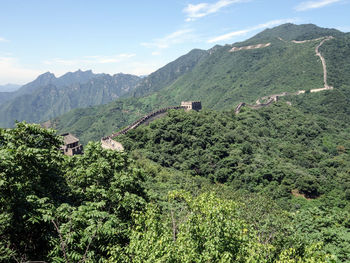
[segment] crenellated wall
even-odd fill
[[[174,109],[188,109],[184,106],[171,106],[173,107],[168,107],[160,109],[156,111],[152,112],[137,120],[128,126],[121,130],[117,132],[112,134],[112,135],[101,138],[101,143],[103,148],[115,150],[119,151],[123,151],[124,149],[121,143],[118,142],[113,139],[120,135],[125,134],[131,130],[136,128],[141,125],[149,121],[153,118],[159,115],[163,114],[169,110]],[[196,104],[197,106],[198,108],[198,104]]]

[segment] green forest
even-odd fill
[[[230,110],[242,102],[253,104],[259,97],[286,92],[295,92],[301,90],[309,90],[323,87],[323,73],[321,60],[315,55],[315,48],[321,40],[315,40],[297,45],[290,40],[309,40],[331,35],[334,39],[327,41],[319,48],[327,63],[328,77],[328,85],[335,87],[333,98],[336,99],[339,92],[347,98],[350,80],[350,35],[336,30],[321,28],[314,25],[299,25],[285,24],[274,28],[266,30],[243,42],[222,46],[218,45],[206,51],[200,50],[194,50],[161,68],[144,79],[141,84],[125,96],[105,105],[76,109],[51,120],[51,127],[56,129],[61,133],[69,131],[79,137],[84,144],[92,140],[96,141],[127,125],[153,111],[168,106],[178,106],[181,101],[200,100],[204,108],[215,110]],[[232,46],[243,46],[261,43],[272,43],[269,47],[258,49],[229,52]],[[343,112],[341,106],[332,109],[333,116]],[[291,101],[305,101],[303,96],[296,96],[287,100]],[[325,95],[313,94],[316,98],[311,100],[316,107],[317,98]],[[338,104],[343,106],[343,100]],[[286,41],[279,40],[280,37]]]
[[[245,108],[236,116],[233,111],[197,111],[170,110],[166,116],[119,137],[126,150],[121,152],[102,149],[99,143],[90,142],[85,148],[83,155],[68,157],[60,154],[61,139],[54,130],[47,130],[32,124],[18,123],[15,129],[0,129],[0,214],[0,262],[23,262],[38,260],[49,262],[289,262],[348,262],[350,258],[350,197],[349,126],[343,121],[310,114],[281,102],[257,111]]]

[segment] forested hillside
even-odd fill
[[[203,59],[208,56],[209,52],[204,50],[194,49],[187,54],[180,57],[174,61],[169,63],[163,67],[156,71],[151,74],[138,83],[134,90],[127,95],[134,97],[138,97],[150,94],[158,91],[171,84],[183,75],[189,72]]]
[[[319,49],[327,64],[328,76],[328,85],[333,86],[336,90],[348,90],[350,74],[347,69],[350,64],[348,55],[350,42],[348,35],[336,30],[320,28],[314,25],[300,25],[286,24],[275,28],[265,30],[247,41],[223,46],[217,46],[207,51],[208,54],[203,53],[194,65],[192,69],[173,80],[168,86],[166,82],[160,86],[140,87],[136,89],[132,98],[118,100],[110,104],[92,109],[79,109],[56,119],[55,126],[60,132],[71,131],[77,134],[85,142],[97,139],[121,128],[147,113],[162,107],[179,105],[181,101],[192,100],[201,100],[204,108],[220,110],[233,108],[240,102],[254,103],[259,97],[284,92],[292,92],[322,88],[324,74],[321,61],[315,53],[315,49],[325,36],[334,36],[334,38],[324,42]],[[271,43],[267,47],[229,52],[232,47]],[[154,92],[144,97],[136,97],[142,94],[143,89],[145,93]],[[315,100],[321,95],[313,93]],[[305,96],[301,94],[300,98],[292,98],[302,100]],[[183,63],[179,59],[175,64]],[[196,51],[197,56],[202,53]],[[310,103],[315,104],[316,100]]]
[[[286,167],[278,164],[294,151],[280,151],[280,147],[263,152],[256,149],[256,143],[265,144],[280,140],[276,130],[285,131],[281,126],[273,128],[269,136],[260,133],[253,128],[247,144],[239,139],[240,134],[231,134],[220,140],[220,135],[227,132],[225,126],[241,130],[246,125],[254,126],[250,121],[256,117],[263,123],[266,116],[275,117],[271,110],[263,113],[247,111],[240,117],[232,117],[232,112],[222,113],[206,112],[207,120],[212,120],[211,128],[199,121],[198,113],[171,112],[168,117],[156,121],[148,127],[135,129],[125,141],[135,151],[123,153],[102,149],[98,143],[90,143],[85,149],[84,155],[71,157],[63,156],[59,151],[60,140],[53,131],[43,129],[36,125],[19,123],[15,129],[8,130],[0,129],[0,203],[2,208],[0,212],[0,261],[7,262],[44,261],[49,262],[266,262],[292,263],[303,262],[349,262],[349,198],[343,193],[348,184],[345,177],[347,166],[338,164],[348,161],[347,143],[343,148],[332,148],[349,135],[339,134],[334,141],[325,141],[322,149],[318,146],[320,138],[332,133],[327,123],[315,132],[308,130],[321,124],[316,120],[301,120],[307,131],[300,134],[301,138],[290,139],[299,151],[310,144],[315,145],[315,152],[322,163],[316,166],[310,162],[309,152],[305,152],[306,162],[292,157]],[[229,177],[219,177],[229,160],[225,158],[216,169],[221,171],[204,177],[198,169],[206,169],[195,163],[196,157],[192,155],[184,167],[166,168],[184,155],[177,151],[168,164],[164,159],[154,162],[148,159],[150,146],[149,139],[143,135],[146,128],[150,130],[150,136],[160,148],[158,152],[165,152],[165,146],[170,143],[169,138],[178,138],[179,146],[192,146],[194,152],[207,147],[204,154],[213,160],[228,149],[234,171],[226,171]],[[223,147],[223,140],[235,140],[235,148]],[[136,147],[133,136],[145,141],[145,147]],[[307,183],[315,178],[324,178],[318,183],[310,184],[315,190],[307,188]],[[280,110],[299,117],[298,112],[278,106]],[[330,176],[334,181],[330,187],[325,186],[326,176]],[[205,146],[201,140],[192,141],[197,134],[209,142]],[[163,126],[167,123],[178,128],[173,132]],[[190,153],[183,148],[185,156]],[[276,162],[269,158],[278,157]],[[214,166],[209,162],[209,170]]]
[[[223,183],[229,185],[232,189],[265,195],[275,200],[284,210],[302,213],[321,213],[308,208],[318,209],[321,207],[325,216],[333,217],[334,213],[343,218],[350,207],[349,155],[350,127],[342,121],[334,121],[310,114],[305,114],[284,103],[279,103],[268,108],[261,109],[257,111],[246,109],[237,116],[231,111],[221,113],[210,111],[195,112],[171,111],[168,116],[155,121],[148,126],[138,128],[118,137],[127,151],[132,151],[166,168],[171,168],[193,176],[204,177],[214,183]],[[350,255],[350,229],[346,219],[341,225],[317,226],[312,223],[298,222],[307,233],[304,238],[312,237],[325,242],[325,249],[329,252],[348,259]],[[335,232],[332,240],[326,237],[328,231]],[[304,201],[307,207],[300,207]],[[308,226],[302,224],[313,224]],[[298,232],[302,236],[302,231]]]

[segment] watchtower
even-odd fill
[[[201,104],[201,102],[199,101],[182,101],[181,103],[181,107],[182,107],[187,111],[191,110],[195,110],[198,111],[202,109]]]
[[[61,152],[66,155],[71,156],[78,154],[82,154],[83,152],[83,147],[80,143],[79,145],[79,139],[69,133],[66,133],[62,134],[64,141],[64,145],[61,146]]]

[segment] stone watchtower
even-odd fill
[[[69,133],[65,133],[60,136],[62,136],[64,141],[64,145],[62,145],[60,149],[62,153],[66,155],[71,156],[78,154],[82,154],[83,152],[83,147],[80,143],[79,145],[79,139]]]
[[[198,111],[202,109],[201,104],[201,102],[199,101],[185,101],[181,102],[181,107],[182,107],[187,111],[191,110],[195,110]]]

